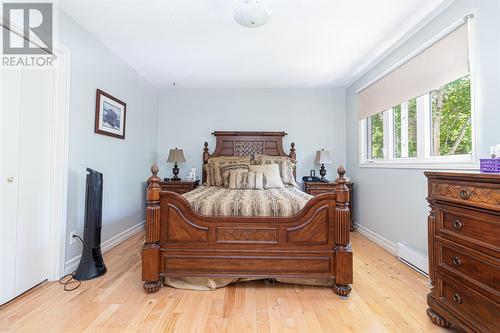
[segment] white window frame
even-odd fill
[[[469,46],[470,75],[471,99],[471,130],[472,150],[471,154],[460,155],[434,156],[431,155],[431,106],[430,93],[425,94],[417,98],[417,157],[408,157],[408,131],[407,102],[402,103],[401,112],[401,118],[403,121],[403,108],[406,112],[405,120],[402,125],[406,124],[406,131],[402,128],[402,136],[401,140],[402,150],[402,157],[398,158],[394,158],[394,129],[392,108],[383,112],[384,116],[384,159],[371,159],[368,153],[371,148],[371,144],[368,134],[368,122],[366,118],[359,121],[359,167],[364,168],[442,169],[479,170],[479,165],[476,154],[477,139],[476,134],[477,119],[476,94],[475,63],[473,60],[474,51],[470,44]],[[451,31],[460,21],[446,29],[420,48],[392,67],[397,68],[405,62]],[[406,146],[405,155],[403,155],[403,142]],[[469,19],[469,31],[471,31],[471,24]]]
[[[431,155],[431,102],[430,93],[417,97],[417,157],[408,157],[408,111],[407,102],[401,104],[401,157],[394,157],[394,116],[392,108],[383,112],[384,134],[384,141],[383,146],[384,158],[378,159],[372,159],[370,153],[371,147],[369,119],[360,120],[360,167],[403,168],[464,169],[478,169],[475,157],[475,122],[473,102],[473,95],[471,97],[472,154],[457,155],[435,156]],[[471,81],[471,94],[473,85]]]

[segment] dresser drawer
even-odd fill
[[[191,191],[197,188],[199,184],[199,181],[164,181],[159,183],[161,187],[162,191],[167,191],[174,192],[178,194],[183,194]]]
[[[500,237],[498,237],[498,232],[500,225],[500,216],[496,215],[463,210],[444,206],[440,210],[440,218],[441,222],[439,226],[439,233],[445,238],[451,239],[458,238],[467,242],[485,247],[497,252],[500,252]]]
[[[454,244],[444,244],[452,242],[441,241],[437,243],[438,249],[438,258],[437,262],[440,268],[462,276],[467,280],[471,280],[482,287],[484,286],[491,289],[496,296],[500,295],[500,260],[496,258],[488,256],[462,246]]]
[[[439,180],[432,180],[430,186],[430,191],[429,195],[435,199],[442,200],[491,209],[500,210],[500,186],[497,184],[470,182],[463,182]]]
[[[478,331],[491,332],[498,331],[498,321],[500,317],[500,306],[496,303],[484,297],[480,294],[464,285],[445,276],[439,276],[437,282],[437,302],[460,318],[464,321],[469,321],[473,318],[480,319],[474,321],[474,326],[478,326]]]

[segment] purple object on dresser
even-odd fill
[[[500,173],[500,159],[498,158],[496,159],[480,159],[480,170],[481,172],[490,173]]]

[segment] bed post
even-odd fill
[[[290,159],[293,159],[291,160],[296,161],[295,143],[293,141],[291,144],[290,154],[289,155]]]
[[[335,221],[336,220],[334,237],[335,239],[336,266],[334,290],[337,295],[346,296],[350,293],[351,289],[350,285],[352,282],[353,263],[352,252],[350,241],[350,221],[349,198],[350,195],[348,187],[346,185],[347,180],[344,178],[345,170],[343,166],[339,166],[337,170],[339,176],[336,180],[336,186],[335,190],[336,194]]]
[[[204,143],[203,154],[203,164],[207,164],[209,159],[209,153],[208,142],[206,142]]]
[[[202,176],[202,184],[204,184],[205,183],[207,179],[207,175],[205,165],[208,164],[209,157],[209,153],[208,142],[205,142],[204,144],[203,153],[203,157]]]
[[[157,291],[161,288],[162,284],[161,278],[159,274],[159,257],[160,219],[160,196],[161,188],[159,184],[160,179],[157,175],[159,169],[156,164],[151,167],[152,176],[148,179],[148,183],[146,199],[147,200],[146,217],[146,223],[145,227],[146,231],[145,239],[145,243],[142,250],[142,280],[145,281],[143,285],[144,290],[148,293],[152,293]]]

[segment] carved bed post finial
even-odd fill
[[[291,146],[289,157],[294,161],[296,161],[295,143],[293,142],[292,141]]]
[[[152,177],[150,178],[157,177],[158,171],[159,173],[159,168],[157,164],[153,164],[151,167],[151,169]]]
[[[352,268],[353,264],[352,259],[352,251],[350,241],[350,219],[349,198],[350,194],[349,189],[346,184],[347,180],[344,176],[346,172],[344,166],[338,166],[337,171],[339,177],[335,180],[336,184],[335,191],[336,195],[335,214],[335,221],[334,236],[336,251],[336,275],[334,287],[334,291],[341,296],[347,296],[351,290],[350,283],[352,283]]]
[[[143,259],[142,262],[143,267],[142,272],[142,278],[144,282],[143,288],[149,293],[158,291],[161,286],[161,280],[159,275],[158,266],[160,231],[160,197],[161,187],[158,183],[162,180],[157,175],[159,171],[159,167],[155,164],[151,168],[152,175],[148,180],[148,184],[146,196],[147,203],[146,212],[146,223],[145,227],[146,231],[145,241],[142,252]]]
[[[206,142],[204,143],[203,154],[203,164],[207,164],[208,162],[209,157],[209,153],[208,142]]]
[[[203,158],[202,177],[202,183],[204,184],[207,180],[207,170],[204,166],[209,163],[208,162],[210,155],[209,153],[208,142],[206,142],[204,143],[203,154]]]
[[[346,172],[344,167],[343,166],[339,166],[337,169],[337,172],[339,176],[339,180],[340,179],[344,180],[344,184],[346,183],[345,176],[344,178],[345,172]]]

